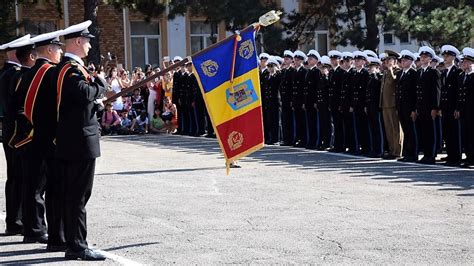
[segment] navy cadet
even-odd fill
[[[278,95],[279,87],[281,83],[281,76],[279,68],[280,64],[275,57],[271,56],[267,62],[267,66],[269,73],[266,83],[267,83],[265,91],[262,91],[262,100],[266,103],[263,110],[264,116],[265,144],[273,145],[279,142],[279,104],[280,106]]]
[[[11,79],[20,69],[21,65],[16,55],[16,49],[9,48],[9,45],[29,39],[29,34],[7,43],[0,46],[0,50],[6,50],[7,60],[0,72],[0,112],[3,112],[2,135],[3,140],[2,142],[6,160],[7,179],[5,184],[6,224],[5,235],[15,235],[23,233],[22,212],[22,191],[21,183],[22,179],[21,170],[21,165],[14,163],[19,161],[15,156],[13,148],[8,143],[14,131],[14,120],[15,112],[11,112],[11,104],[13,100],[13,94],[14,88],[10,87]]]
[[[265,95],[268,89],[268,83],[269,71],[267,67],[267,62],[270,57],[270,55],[266,53],[261,53],[259,56],[259,76],[260,84],[262,99],[262,110],[265,110],[268,103],[263,95]],[[269,140],[269,128],[263,128],[264,132],[264,137],[266,144],[268,144],[267,140]],[[267,120],[266,115],[268,114],[265,112],[262,113],[263,117],[263,121]]]
[[[366,54],[360,51],[353,51],[355,71],[351,76],[351,96],[350,111],[352,111],[353,119],[354,140],[356,143],[356,153],[359,153],[359,146],[361,153],[367,156],[371,153],[370,136],[367,117],[365,112],[366,96],[366,92],[369,79],[369,75],[368,70],[364,67],[368,59]]]
[[[340,109],[343,116],[344,132],[344,151],[356,154],[358,151],[356,148],[356,144],[354,130],[355,128],[353,112],[351,112],[352,92],[352,86],[351,84],[352,80],[352,76],[355,71],[353,67],[354,58],[352,52],[343,52],[342,61],[342,67],[344,71],[344,76],[343,76],[341,93],[340,102]]]
[[[296,147],[305,147],[307,135],[306,134],[305,108],[304,101],[304,90],[305,78],[308,70],[303,66],[304,61],[306,61],[307,57],[302,51],[298,50],[294,52],[294,62],[295,70],[292,76],[292,97],[291,104],[293,112],[294,120],[294,138],[293,145]]]
[[[416,70],[412,67],[413,63],[416,59],[415,55],[411,52],[407,50],[402,50],[400,54],[402,71],[397,73],[396,94],[396,104],[398,115],[403,132],[402,157],[397,161],[410,162],[416,162],[418,159],[418,142],[416,122],[411,118],[416,109],[416,90],[417,78],[418,78]]]
[[[308,61],[308,70],[305,79],[304,89],[303,94],[305,98],[304,101],[304,109],[306,116],[306,136],[307,134],[306,143],[306,148],[311,149],[316,149],[319,143],[318,139],[320,135],[319,130],[320,129],[317,111],[317,97],[318,87],[321,77],[321,72],[317,66],[320,59],[320,54],[314,50],[310,50],[307,55]]]
[[[295,69],[293,65],[294,54],[288,50],[284,50],[284,62],[281,68],[281,82],[280,86],[281,108],[281,114],[282,134],[281,141],[280,145],[285,146],[289,146],[293,145],[293,141],[294,137],[293,130],[294,127],[293,122],[293,117],[291,108],[292,92],[292,81],[293,73]]]
[[[416,113],[413,114],[413,119],[419,120],[421,146],[424,156],[417,162],[424,164],[434,164],[437,151],[437,140],[436,119],[438,115],[440,94],[440,82],[439,73],[437,70],[430,67],[430,61],[435,55],[434,51],[429,47],[423,45],[419,50],[421,65],[421,67],[418,71],[417,90]]]
[[[194,92],[193,86],[192,84],[193,82],[190,70],[193,68],[188,68],[185,64],[182,80],[183,84],[181,88],[182,88],[181,95],[181,102],[183,106],[183,110],[184,112],[183,117],[185,125],[183,134],[193,136],[197,127],[195,121],[194,113],[194,109],[192,105],[192,100]]]
[[[343,116],[340,107],[340,101],[344,78],[346,71],[341,67],[339,63],[342,58],[342,53],[335,50],[328,51],[328,55],[331,61],[332,69],[329,74],[330,78],[329,97],[329,108],[333,124],[333,137],[332,146],[330,150],[332,152],[343,152],[345,144],[344,143],[344,129]]]
[[[25,226],[25,237],[24,242],[41,242],[42,238],[39,222],[43,223],[44,209],[43,204],[37,201],[46,190],[46,216],[48,227],[48,243],[47,250],[52,251],[65,251],[65,240],[63,228],[61,187],[60,186],[61,180],[56,174],[54,155],[55,147],[54,143],[57,118],[56,105],[56,88],[52,82],[54,71],[54,65],[60,62],[62,53],[61,44],[58,37],[62,35],[62,31],[56,31],[36,36],[30,40],[34,45],[37,58],[31,69],[23,74],[17,90],[21,97],[20,102],[25,104],[20,109],[30,128],[31,132],[24,132],[31,140],[31,144],[27,144],[23,149],[27,158],[27,165],[23,166],[28,169],[25,175],[27,181],[24,182],[25,206],[25,211],[31,224],[29,227]],[[27,234],[28,229],[32,231]],[[16,146],[21,145],[17,142]]]
[[[384,137],[383,130],[382,115],[379,106],[380,92],[382,76],[380,69],[382,61],[376,57],[368,57],[369,73],[369,78],[366,91],[365,104],[365,113],[366,111],[369,126],[370,136],[371,136],[370,140],[371,152],[368,157],[381,158],[384,150]]]
[[[183,110],[181,100],[182,102],[181,96],[183,89],[183,79],[184,71],[182,67],[178,67],[173,74],[173,80],[172,97],[172,101],[176,106],[178,115],[177,120],[178,118],[178,127],[176,133],[177,134],[182,134],[183,132],[184,121],[183,120]],[[175,56],[173,59],[173,63],[175,64],[183,60],[181,56]]]
[[[462,62],[462,67],[464,72],[460,79],[460,89],[458,106],[455,116],[457,119],[461,118],[465,120],[465,142],[464,147],[466,155],[466,161],[460,166],[464,168],[469,168],[474,165],[474,141],[472,137],[474,134],[474,49],[467,47],[462,50],[463,57]]]
[[[458,81],[461,71],[455,64],[455,58],[461,54],[458,49],[451,45],[443,45],[441,48],[441,54],[443,55],[445,68],[441,74],[441,84],[440,115],[442,118],[442,130],[446,146],[447,157],[443,159],[446,161],[446,165],[452,166],[456,166],[460,165],[462,152],[461,147],[461,130],[460,132],[461,125],[459,119],[455,118],[454,113],[458,102],[459,90],[459,83]]]
[[[66,242],[66,248],[65,258],[71,260],[104,260],[105,256],[98,251],[90,249],[86,240],[87,233],[86,216],[86,211],[85,207],[91,195],[94,176],[96,158],[100,156],[100,149],[98,125],[96,116],[97,100],[102,99],[106,89],[106,82],[98,76],[92,78],[86,68],[82,59],[86,57],[91,47],[89,39],[95,37],[89,33],[88,28],[91,24],[91,20],[71,26],[64,30],[64,36],[66,44],[64,57],[56,68],[58,72],[55,81],[57,85],[58,99],[57,105],[58,111],[58,119],[56,139],[56,153],[58,172],[64,183],[64,218]]]
[[[330,80],[330,74],[332,70],[331,61],[328,56],[321,56],[321,62],[320,67],[321,77],[318,84],[316,94],[317,116],[318,114],[319,130],[318,137],[317,150],[325,150],[330,148],[331,142],[332,127],[331,124],[331,118],[329,110],[329,89],[331,85]]]
[[[193,119],[195,120],[194,124],[196,125],[194,136],[200,136],[205,134],[205,102],[193,70],[193,64],[190,60],[190,62],[186,63],[186,67],[189,74],[189,82],[191,94],[191,106],[193,110]]]

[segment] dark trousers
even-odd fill
[[[31,146],[23,147],[19,152],[21,152],[23,173],[23,214],[24,236],[29,237],[36,237],[41,236],[47,233],[45,218],[45,206],[44,195],[46,183],[46,165],[43,159],[33,154],[31,150]]]
[[[66,241],[65,241],[63,210],[64,212],[64,199],[63,184],[64,180],[58,174],[56,164],[56,160],[52,159],[45,159],[46,171],[46,193],[45,197],[46,209],[46,217],[48,225],[48,244],[53,246],[64,245]]]
[[[474,107],[467,111],[469,112],[465,112],[464,118],[465,134],[465,143],[464,147],[466,155],[466,160],[468,164],[474,165],[474,140],[472,136],[474,136]]]
[[[355,116],[355,122],[354,124],[356,128],[356,136],[355,138],[357,142],[361,149],[362,153],[367,153],[371,152],[370,137],[370,133],[371,133],[369,128],[367,114],[362,110],[355,110],[354,114]]]
[[[184,112],[182,106],[181,108],[181,104],[176,103],[177,115],[178,125],[177,129],[177,133],[180,133],[180,135],[183,131],[183,116]]]
[[[454,119],[454,109],[449,111],[443,112],[442,122],[443,128],[443,134],[445,141],[446,147],[446,151],[450,162],[459,162],[461,159],[461,123],[459,119]]]
[[[188,111],[188,130],[186,133],[189,135],[194,136],[197,132],[197,123],[195,113],[195,108],[191,106],[189,106]]]
[[[368,110],[367,115],[369,130],[370,142],[371,150],[372,154],[379,157],[383,155],[384,149],[384,137],[383,130],[382,115],[379,110]]]
[[[289,145],[293,143],[294,138],[293,133],[293,117],[291,108],[289,104],[287,103],[283,103],[282,106],[281,116],[282,130],[282,142]]]
[[[350,151],[348,152],[358,153],[360,149],[357,136],[357,131],[356,116],[354,112],[345,111],[343,115],[343,120],[345,131],[345,147]]]
[[[318,114],[319,128],[319,134],[317,146],[324,149],[330,147],[331,141],[331,132],[332,130],[331,119],[329,111],[327,107],[321,104],[318,104],[318,111],[317,116]]]
[[[436,157],[438,145],[437,136],[436,120],[433,120],[430,113],[420,113],[418,117],[419,121],[420,134],[419,138],[421,141],[421,149],[425,157],[429,158]]]
[[[299,107],[294,107],[294,118],[295,126],[294,124],[295,130],[295,135],[294,144],[306,145],[307,136],[306,131],[306,113],[302,108],[298,106]]]
[[[269,107],[271,106],[266,107],[263,111],[264,135],[266,144],[273,144],[279,141],[279,108],[277,104],[275,106]]]
[[[208,112],[206,108],[205,112],[206,124],[206,130],[208,135],[210,135],[214,134],[214,129]]]
[[[20,230],[23,226],[22,219],[22,171],[21,162],[20,158],[14,151],[7,143],[7,136],[3,136],[3,147],[5,155],[6,161],[7,179],[5,185],[5,192],[6,214],[6,229],[10,231]]]
[[[319,126],[319,122],[318,118],[317,109],[312,106],[308,106],[305,111],[306,115],[306,138],[307,136],[306,147],[309,148],[316,148],[318,145],[319,139],[318,141],[319,134],[318,132],[320,127]]]
[[[70,161],[59,160],[57,163],[58,173],[58,178],[62,178],[64,181],[64,223],[67,249],[75,252],[79,252],[89,247],[86,240],[87,235],[86,212],[85,207],[91,195],[93,184],[95,165],[95,159],[88,159],[90,160]]]
[[[205,132],[205,118],[204,109],[205,107],[197,105],[195,105],[194,110],[194,116],[196,128],[195,133],[196,136],[203,135]]]
[[[333,123],[334,127],[333,129],[334,131],[333,136],[334,134],[333,145],[334,149],[339,151],[343,151],[345,146],[345,133],[343,115],[340,111],[336,110],[332,110],[331,113]]]
[[[412,120],[411,115],[411,111],[402,109],[398,111],[400,123],[403,131],[404,138],[403,136],[403,147],[402,153],[403,157],[411,158],[416,159],[418,158],[419,145],[418,144],[418,135],[416,123]]]

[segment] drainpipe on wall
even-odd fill
[[[70,27],[69,26],[69,11],[68,2],[69,2],[68,0],[64,0],[63,3],[63,10],[64,24],[64,28]]]
[[[17,0],[15,0],[15,18],[17,26],[16,27],[16,35],[19,36],[20,34],[20,30],[18,26],[18,25],[20,22],[20,16],[19,5]]]

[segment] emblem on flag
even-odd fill
[[[217,63],[215,61],[211,60],[207,60],[201,64],[201,68],[204,74],[209,77],[212,77],[216,75],[219,67]]]
[[[231,150],[235,150],[241,147],[244,140],[243,134],[239,132],[235,131],[233,131],[229,134],[228,139],[228,143]]]
[[[258,97],[256,93],[250,79],[246,81],[226,90],[226,96],[227,102],[234,111],[238,110],[258,100]]]
[[[246,40],[240,44],[239,51],[239,55],[242,57],[246,59],[250,59],[252,56],[254,51],[254,47],[252,42],[250,41],[252,40]]]

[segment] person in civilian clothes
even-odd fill
[[[306,54],[298,50],[294,52],[294,60],[295,70],[292,74],[292,97],[291,104],[293,112],[294,117],[294,121],[295,129],[294,127],[295,137],[293,146],[298,147],[305,147],[307,139],[306,138],[306,129],[304,97],[304,88],[305,78],[308,71],[303,65],[304,61],[307,59]]]
[[[384,150],[384,138],[383,129],[382,116],[379,105],[380,93],[381,82],[382,78],[382,74],[380,71],[380,66],[382,65],[382,61],[376,57],[368,57],[369,67],[369,80],[367,85],[365,111],[367,115],[369,127],[370,134],[371,138],[370,137],[371,152],[368,157],[381,158],[383,154]]]
[[[291,51],[287,50],[284,53],[284,62],[281,69],[281,82],[279,90],[281,99],[281,113],[282,135],[281,146],[289,146],[293,145],[294,136],[293,131],[294,125],[293,121],[293,117],[291,108],[292,92],[292,79],[294,70],[293,63],[294,55]]]
[[[95,37],[90,34],[87,28],[91,25],[91,20],[71,26],[64,30],[65,46],[66,53],[57,67],[58,72],[54,82],[58,85],[57,89],[58,93],[58,121],[56,135],[56,154],[58,172],[64,183],[64,218],[66,242],[67,249],[64,257],[69,260],[105,260],[105,256],[98,251],[90,249],[86,239],[87,235],[86,214],[85,207],[91,195],[92,191],[96,158],[100,156],[100,148],[98,124],[96,116],[97,100],[103,98],[107,84],[100,76],[91,77],[84,66],[82,58],[86,57],[91,47],[89,39]]]
[[[333,124],[333,133],[332,148],[328,151],[335,152],[343,152],[345,144],[343,116],[340,107],[340,103],[341,93],[343,89],[343,83],[345,76],[346,71],[340,66],[339,62],[342,57],[342,53],[335,50],[331,50],[328,54],[331,60],[332,70],[329,75],[330,77],[329,98],[329,110],[331,115],[331,119]]]
[[[436,119],[438,115],[440,94],[440,82],[439,73],[437,70],[430,67],[430,62],[435,54],[433,50],[425,45],[419,48],[420,59],[422,66],[418,72],[417,87],[417,91],[416,112],[412,114],[412,118],[419,121],[421,145],[424,157],[417,162],[424,164],[434,164],[437,151],[437,140]]]
[[[267,137],[265,139],[265,143],[271,145],[277,144],[279,141],[279,104],[278,92],[281,81],[281,77],[279,68],[280,64],[275,57],[270,57],[267,62],[267,67],[269,71],[269,74],[267,82],[267,90],[265,90],[262,97],[266,103],[266,105],[263,112],[265,113],[264,127],[268,133]]]
[[[11,104],[14,98],[14,87],[10,86],[12,77],[20,70],[21,64],[16,55],[16,49],[9,48],[9,45],[30,39],[29,34],[0,46],[0,50],[6,50],[7,59],[0,71],[0,112],[3,112],[2,131],[2,143],[5,155],[6,163],[6,174],[7,172],[5,187],[5,208],[6,212],[5,223],[6,221],[5,235],[15,235],[23,233],[22,212],[22,190],[21,181],[22,183],[21,164],[19,163],[19,158],[15,155],[14,150],[8,143],[14,132],[15,123],[14,121],[15,113],[11,109]],[[35,63],[32,61],[31,65]]]
[[[320,135],[319,130],[320,129],[317,110],[317,98],[318,86],[320,82],[321,76],[321,72],[317,66],[320,59],[320,54],[314,50],[310,50],[307,55],[308,59],[308,69],[307,74],[305,79],[304,92],[304,96],[305,100],[304,107],[306,115],[307,140],[306,147],[308,149],[316,149],[319,143],[318,139]]]
[[[442,119],[442,128],[446,146],[447,157],[443,158],[448,166],[460,166],[462,154],[461,147],[461,125],[459,119],[455,118],[454,113],[458,102],[459,90],[459,81],[458,81],[461,71],[455,64],[455,58],[461,54],[458,49],[451,45],[443,45],[441,48],[441,54],[443,55],[444,59],[445,70],[442,71],[441,76],[441,88],[440,111],[440,115]]]
[[[398,115],[403,132],[402,157],[397,161],[410,162],[416,162],[418,159],[418,138],[416,122],[412,118],[412,113],[414,113],[416,108],[416,96],[417,72],[412,66],[416,58],[414,54],[407,50],[402,50],[400,54],[401,56],[401,63],[402,71],[397,72],[396,95],[396,104]]]
[[[331,62],[329,56],[322,56],[321,59],[321,68],[320,66],[321,76],[317,89],[316,95],[317,103],[317,110],[319,125],[319,141],[317,144],[317,150],[325,150],[331,147],[331,136],[332,132],[331,118],[329,110],[329,89],[331,85],[330,80],[330,74],[332,70]]]
[[[464,168],[471,168],[474,164],[474,140],[472,136],[474,136],[474,49],[467,47],[462,50],[463,57],[462,66],[464,73],[460,79],[460,87],[459,100],[457,111],[455,113],[455,118],[457,119],[461,118],[465,120],[465,142],[464,147],[466,155],[466,161],[460,166]]]

